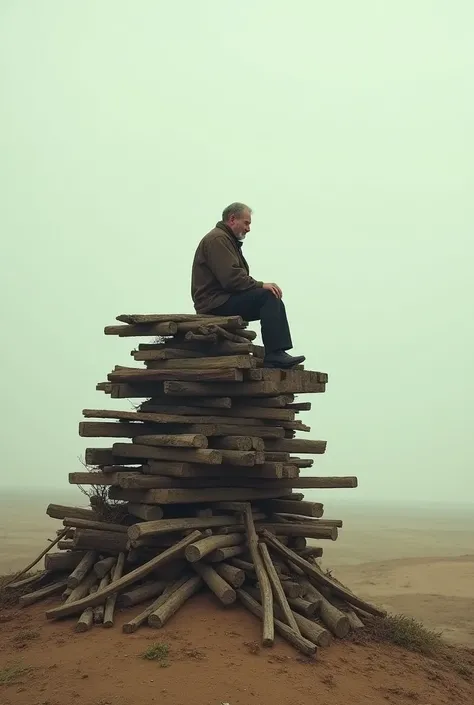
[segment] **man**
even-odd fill
[[[292,357],[286,351],[292,348],[292,342],[281,290],[275,283],[266,283],[256,280],[250,276],[248,264],[242,252],[243,241],[250,230],[252,212],[249,207],[241,203],[233,203],[224,209],[221,221],[200,241],[195,254],[192,269],[191,294],[197,314],[209,314],[223,316],[240,316],[247,321],[260,320],[262,336],[265,349],[264,366],[288,369],[305,361],[305,356]]]

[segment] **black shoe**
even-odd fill
[[[271,368],[280,368],[287,369],[299,365],[305,361],[305,356],[291,356],[287,353],[283,351],[276,351],[278,352],[268,353],[264,359],[264,367]]]

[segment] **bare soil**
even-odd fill
[[[317,661],[311,663],[278,638],[272,649],[260,648],[260,623],[240,606],[222,609],[209,594],[192,598],[160,631],[144,627],[134,634],[123,634],[120,625],[141,607],[118,614],[113,629],[98,627],[84,634],[74,633],[74,621],[47,622],[44,615],[46,607],[57,602],[53,599],[25,609],[10,607],[0,609],[0,704],[5,705],[109,705],[223,705],[342,705],[416,704],[421,705],[471,705],[474,701],[474,653],[449,646],[453,664],[417,654],[385,643],[340,641],[320,651]],[[149,660],[143,656],[152,646],[156,658]]]

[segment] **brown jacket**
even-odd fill
[[[191,294],[196,312],[200,314],[210,312],[227,301],[231,294],[262,286],[263,282],[257,281],[249,275],[249,267],[241,251],[241,245],[230,229],[224,223],[220,222],[200,241],[195,254],[192,269]]]

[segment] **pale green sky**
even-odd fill
[[[156,0],[0,0],[0,224],[2,235],[2,460],[0,487],[34,484],[63,487],[87,444],[76,432],[83,407],[114,406],[94,388],[116,364],[130,364],[129,352],[135,341],[105,337],[102,330],[121,312],[190,312],[189,275],[195,246],[230,200],[246,200],[256,212],[245,250],[255,277],[275,281],[283,288],[297,353],[307,354],[307,367],[330,373],[326,395],[313,395],[313,410],[304,416],[312,426],[311,437],[328,439],[327,455],[316,459],[314,469],[325,474],[357,474],[360,489],[340,493],[341,498],[472,501],[474,493],[473,440],[474,404],[473,249],[473,7],[471,0],[344,0],[334,1],[206,0],[169,3]]]

